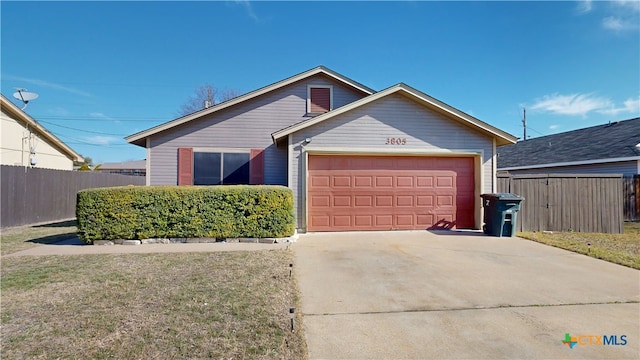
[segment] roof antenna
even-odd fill
[[[524,139],[525,142],[527,140],[527,136],[526,132],[527,128],[526,123],[526,108],[523,108],[523,120],[522,118],[523,127],[524,135],[523,133]]]
[[[22,101],[25,105],[20,109],[23,110],[27,107],[28,102],[37,98],[38,98],[38,94],[37,93],[29,92],[24,88],[16,88],[17,92],[15,92],[12,96],[18,100]]]

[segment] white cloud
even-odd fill
[[[556,94],[546,95],[536,100],[533,105],[527,108],[533,111],[549,112],[557,115],[584,116],[593,111],[603,114],[609,115],[630,114],[640,115],[640,97],[627,99],[622,104],[618,105],[608,98],[595,96],[592,94],[570,94],[568,95]],[[554,129],[558,125],[551,125],[549,129]]]
[[[636,0],[614,0],[616,1],[612,1],[612,4],[616,6],[621,7],[625,9],[637,12],[640,12],[640,1]]]
[[[617,115],[620,113],[629,113],[633,114],[640,115],[640,97],[635,99],[631,98],[623,102],[623,106],[619,107],[616,107],[612,104],[610,108],[599,110],[598,112],[609,115]]]
[[[586,13],[591,11],[592,9],[592,2],[593,1],[589,0],[578,1],[578,5],[577,9],[579,13]]]
[[[608,8],[610,15],[603,18],[602,21],[602,27],[608,30],[619,32],[640,29],[640,18],[637,13],[640,13],[640,1],[636,0],[618,0],[609,2],[610,6]]]
[[[245,10],[247,13],[249,17],[256,21],[260,21],[260,20],[253,9],[253,8],[249,0],[234,0],[234,3],[241,5]]]
[[[617,31],[621,31],[637,29],[640,25],[636,22],[618,17],[613,16],[609,16],[602,20],[602,25],[605,29]]]
[[[93,112],[89,113],[89,115],[90,117],[102,120],[106,120],[111,121],[118,123],[120,123],[120,121],[104,114],[99,112]]]
[[[55,116],[64,117],[69,115],[69,111],[67,109],[60,107],[55,107],[48,110],[48,114]]]
[[[559,125],[552,125],[550,126],[549,127],[550,130],[555,130],[559,128]]]
[[[119,138],[110,136],[105,136],[98,135],[94,136],[90,136],[85,138],[85,141],[95,144],[100,145],[109,145],[116,142],[120,140]]]
[[[561,115],[579,115],[583,116],[592,111],[611,107],[611,101],[608,99],[594,96],[590,94],[574,94],[566,95],[555,94],[551,95],[546,95],[536,101],[530,108],[532,110],[536,110],[548,112]]]
[[[14,81],[27,83],[39,86],[46,87],[58,90],[60,90],[77,95],[85,97],[92,97],[92,94],[74,88],[68,87],[58,84],[49,82],[44,80],[27,78],[9,75],[3,75],[4,80],[10,80]]]

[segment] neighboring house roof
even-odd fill
[[[142,170],[146,169],[146,160],[137,160],[135,161],[117,162],[101,163],[99,170]]]
[[[1,107],[15,119],[25,122],[31,130],[37,133],[43,138],[48,140],[64,154],[72,160],[75,161],[84,161],[81,155],[77,153],[70,147],[61,140],[51,133],[43,126],[3,95],[0,93],[0,101]]]
[[[566,132],[530,139],[511,145],[503,146],[498,148],[498,170],[510,170],[590,164],[636,160],[640,160],[640,117],[627,120]]]
[[[137,133],[126,137],[125,140],[130,143],[141,146],[145,146],[144,139],[150,136],[177,126],[230,107],[291,84],[309,77],[319,74],[323,74],[339,81],[359,91],[368,95],[374,93],[375,91],[361,84],[346,77],[323,66],[319,66],[283,80],[237,97],[215,105],[209,108],[201,110]]]
[[[273,133],[272,134],[273,141],[277,142],[288,135],[332,118],[336,116],[347,112],[393,94],[400,94],[450,118],[475,129],[492,137],[496,138],[496,145],[514,144],[517,140],[516,137],[490,125],[476,118],[450,106],[415,89],[403,83],[400,83],[391,87],[361,99],[308,120],[303,121]]]

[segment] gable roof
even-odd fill
[[[3,95],[0,93],[0,103],[3,110],[12,116],[13,119],[23,121],[30,129],[38,134],[43,138],[51,142],[60,151],[73,161],[84,161],[81,155],[76,152],[57,137],[50,132],[43,126]]]
[[[471,127],[496,139],[496,145],[514,144],[517,140],[517,137],[507,133],[434,98],[403,83],[400,83],[391,87],[318,116],[311,119],[300,122],[271,134],[274,142],[274,143],[288,135],[308,127],[368,104],[392,94],[400,94],[465,125]]]
[[[281,88],[317,74],[323,74],[341,82],[365,94],[370,95],[376,91],[323,66],[319,66],[280,81],[245,94],[215,105],[209,108],[198,111],[159,125],[143,131],[128,136],[124,139],[130,143],[141,146],[145,146],[144,139],[150,136],[177,126],[216,112],[257,97],[264,94]]]
[[[560,166],[633,160],[640,160],[640,117],[627,120],[545,136],[522,141],[515,144],[497,148],[498,156],[498,170],[512,170],[539,167]]]

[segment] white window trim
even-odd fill
[[[330,106],[329,111],[333,110],[334,106],[333,105],[333,86],[331,85],[318,85],[311,84],[307,85],[307,114],[324,114],[322,113],[313,113],[310,111],[311,107],[311,89],[314,88],[328,88],[330,92]]]

